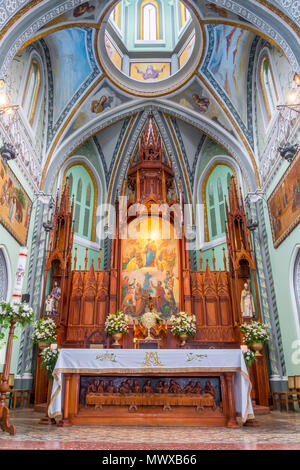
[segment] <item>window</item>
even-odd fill
[[[22,102],[22,106],[26,115],[31,126],[33,126],[36,116],[37,105],[40,91],[41,87],[41,74],[39,62],[35,59],[33,59],[30,65],[28,74],[26,79],[24,92]]]
[[[224,164],[218,164],[213,170],[207,179],[205,192],[206,210],[208,227],[207,234],[209,240],[213,240],[225,236],[225,222],[226,218],[225,211],[225,195],[228,199],[228,189],[230,186],[231,179],[233,172],[230,167]]]
[[[298,324],[300,327],[300,248],[296,257],[296,258],[294,266],[294,280],[293,278],[294,284],[294,293],[295,297],[298,316],[297,321],[298,319]]]
[[[181,30],[190,18],[190,14],[188,10],[185,5],[181,2],[179,2],[179,30]]]
[[[275,109],[276,109],[276,105],[278,100],[278,96],[276,88],[273,74],[269,57],[265,56],[261,59],[260,70],[260,85],[263,97],[264,113],[268,121],[270,121]]]
[[[71,200],[74,194],[74,233],[79,236],[91,240],[93,233],[92,227],[93,225],[93,213],[95,189],[91,176],[88,170],[82,165],[77,164],[72,166],[66,173],[66,177],[69,177],[69,188]]]
[[[140,5],[140,39],[146,41],[155,41],[160,39],[160,19],[159,5],[157,1],[153,1],[143,0]]]
[[[113,23],[117,26],[120,31],[121,29],[121,5],[122,4],[118,3],[113,10],[110,15],[110,18]]]

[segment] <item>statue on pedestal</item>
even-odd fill
[[[49,315],[58,316],[59,304],[59,303],[61,296],[61,289],[58,285],[57,281],[54,281],[54,286],[51,292],[47,297],[46,302],[46,314]]]
[[[250,290],[249,284],[245,281],[244,288],[241,294],[241,309],[242,317],[248,318],[252,318],[254,316],[255,312],[253,297]]]

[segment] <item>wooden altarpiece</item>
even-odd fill
[[[244,320],[241,314],[240,299],[243,282],[251,280],[259,319],[261,318],[255,265],[250,233],[246,225],[246,213],[233,179],[231,183],[229,202],[226,206],[227,223],[226,236],[228,251],[228,262],[224,251],[223,260],[224,270],[216,270],[216,260],[213,254],[213,267],[204,261],[200,251],[200,271],[192,271],[184,233],[184,198],[180,180],[176,190],[171,158],[165,151],[151,112],[138,146],[130,161],[127,176],[120,194],[115,197],[115,218],[116,236],[112,239],[110,270],[100,270],[101,249],[96,269],[93,262],[88,269],[87,253],[84,268],[77,268],[76,249],[72,268],[72,254],[74,230],[72,226],[73,204],[71,205],[67,178],[60,205],[57,201],[47,255],[42,310],[43,315],[48,273],[51,272],[50,290],[56,281],[62,289],[57,321],[61,329],[58,341],[59,347],[85,348],[98,344],[103,348],[112,347],[111,338],[105,334],[105,319],[109,313],[129,309],[127,313],[132,315],[130,299],[126,302],[123,295],[127,288],[124,284],[125,275],[132,272],[127,265],[138,257],[131,255],[126,259],[125,252],[129,228],[140,221],[154,219],[161,223],[168,219],[175,238],[169,243],[176,244],[177,291],[176,310],[196,315],[197,331],[195,337],[188,340],[183,347],[188,349],[205,348],[239,348],[242,340],[239,326]],[[252,395],[260,405],[268,405],[269,389],[265,356],[263,355],[251,368],[253,387]],[[171,327],[166,318],[151,331],[153,338],[159,340],[159,348],[181,348],[181,342],[171,334]],[[127,335],[123,335],[122,348],[135,348],[137,341],[145,337],[146,331],[137,320],[139,310],[135,305],[134,320]],[[140,308],[146,306],[150,291],[136,284],[135,289]],[[155,308],[160,305],[156,280],[152,295]],[[164,264],[162,258],[155,266],[159,269]],[[40,387],[36,378],[36,394]],[[168,250],[168,239],[165,244]],[[171,309],[170,313],[177,313]]]

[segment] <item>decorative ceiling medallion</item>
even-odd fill
[[[160,2],[162,10],[156,13],[155,28],[147,23],[154,21],[154,12],[143,12],[142,7],[143,3],[157,5],[157,2],[131,2],[131,4],[121,1],[102,18],[97,38],[98,58],[101,67],[114,84],[123,90],[134,95],[148,97],[160,96],[174,91],[188,81],[199,67],[205,47],[205,30],[197,12],[187,8],[181,1],[177,0],[173,2],[165,1]]]

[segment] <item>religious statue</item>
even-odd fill
[[[106,387],[105,392],[108,393],[116,393],[116,391],[117,391],[115,386],[114,385],[112,380],[109,380],[108,385]]]
[[[160,379],[155,388],[155,392],[158,393],[163,393],[163,381],[161,380]]]
[[[131,392],[131,386],[130,381],[131,380],[127,379],[126,380],[122,382],[119,388],[119,393],[123,394],[127,394]]]
[[[245,281],[244,288],[241,294],[241,309],[242,317],[251,318],[254,316],[255,310],[252,293],[251,295],[249,284]]]
[[[194,383],[195,382],[191,381],[184,387],[183,392],[184,393],[188,394],[189,393],[193,393],[194,391]]]
[[[137,379],[133,380],[132,391],[134,393],[139,393],[141,392],[141,388],[137,380],[135,380]]]
[[[163,384],[163,393],[169,393],[169,386],[167,381],[164,381]]]
[[[89,385],[87,389],[87,393],[97,393],[98,387],[98,381],[96,380],[94,380],[92,384]]]
[[[153,393],[152,384],[151,386],[151,381],[148,379],[145,383],[143,387],[143,393]]]
[[[105,381],[101,380],[100,381],[97,388],[97,393],[103,393],[104,391],[104,382]]]
[[[55,281],[54,284],[54,286],[50,294],[50,298],[47,297],[46,304],[46,312],[50,307],[50,299],[51,297],[52,305],[52,309],[50,313],[48,314],[56,316],[58,315],[59,303],[61,296],[61,289],[58,285],[57,281]],[[47,306],[48,303],[48,308]]]
[[[206,393],[211,394],[214,398],[215,396],[215,392],[214,388],[211,383],[210,381],[206,381],[205,386],[204,393]]]
[[[201,387],[201,383],[199,382],[197,382],[193,390],[193,393],[196,394],[203,394],[203,389]]]
[[[52,315],[52,312],[54,308],[54,297],[53,299],[49,293],[46,299],[45,304],[46,315]]]
[[[173,393],[178,394],[182,393],[180,385],[172,379],[170,381],[169,393]]]

